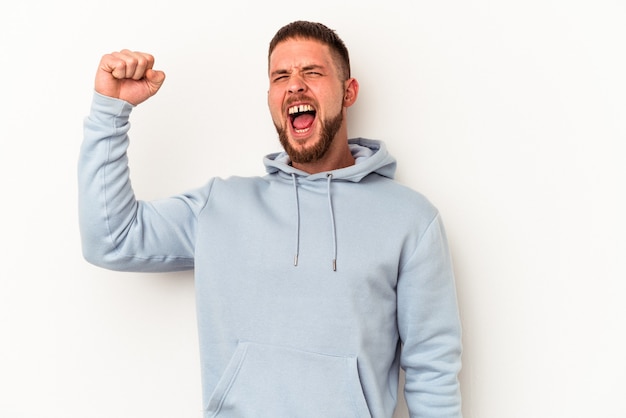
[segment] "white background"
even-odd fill
[[[24,1],[0,5],[0,180],[2,185],[0,263],[0,416],[72,418],[200,417],[201,404],[192,274],[129,274],[106,271],[84,263],[80,251],[76,203],[76,163],[84,118],[89,108],[95,70],[102,54],[123,48],[150,51],[169,78],[160,93],[134,111],[131,153],[132,182],[140,199],[162,197],[201,185],[211,176],[263,174],[262,156],[279,148],[266,105],[266,53],[269,40],[280,26],[296,19],[319,20],[336,29],[351,50],[354,74],[362,84],[358,103],[349,111],[350,135],[384,139],[399,162],[398,180],[426,194],[440,209],[447,227],[456,267],[459,301],[464,327],[464,368],[461,376],[465,418],[625,417],[626,288],[624,199],[626,118],[626,3],[622,0],[431,1],[199,2],[189,1]]]

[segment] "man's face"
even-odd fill
[[[333,60],[329,47],[315,40],[289,39],[278,44],[270,56],[268,102],[273,122],[276,127],[281,143],[294,163],[307,163],[316,161],[323,157],[343,123],[344,110],[343,103],[345,82],[341,80],[340,73]]]

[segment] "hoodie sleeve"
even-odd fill
[[[187,194],[151,202],[144,202],[136,200],[130,181],[127,153],[128,144],[129,116],[134,106],[126,102],[94,93],[91,112],[84,122],[84,138],[80,151],[78,165],[79,221],[84,258],[91,263],[108,269],[126,271],[149,271],[158,272],[182,270],[193,268],[196,217],[206,202],[211,185]]]
[[[458,376],[461,366],[461,328],[458,310],[453,270],[444,228],[438,214],[421,237],[413,254],[401,269],[398,285],[398,325],[403,345],[400,364],[405,371],[405,395],[411,418],[461,417],[461,398]]]

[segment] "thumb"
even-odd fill
[[[147,69],[144,75],[144,78],[147,83],[152,95],[156,94],[156,92],[160,89],[163,84],[166,77],[164,72],[156,70],[151,69]]]

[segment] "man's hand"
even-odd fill
[[[154,57],[146,53],[125,50],[105,55],[101,59],[95,79],[95,90],[103,95],[124,100],[134,105],[138,105],[158,92],[165,79],[165,72],[153,70]]]

